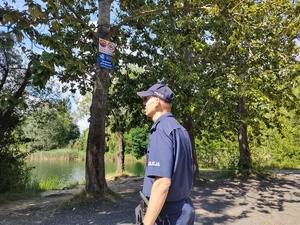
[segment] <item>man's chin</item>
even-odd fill
[[[150,118],[151,118],[153,117],[149,114],[145,112],[145,115]]]

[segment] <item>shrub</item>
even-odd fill
[[[17,192],[21,191],[25,189],[30,185],[31,173],[31,168],[27,166],[22,153],[17,149],[13,150],[9,149],[8,145],[0,145],[0,181],[1,179],[0,188],[0,193],[11,192]]]

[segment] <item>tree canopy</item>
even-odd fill
[[[283,106],[291,109],[299,107],[299,96],[293,92],[299,84],[299,47],[297,43],[299,37],[299,2],[294,3],[290,1],[216,1],[213,5],[206,2],[172,1],[168,4],[139,2],[140,7],[132,7],[129,2],[125,1],[121,8],[128,13],[121,16],[129,16],[139,15],[139,10],[144,9],[150,13],[131,21],[121,31],[129,44],[130,52],[124,57],[127,61],[138,64],[145,72],[137,78],[142,85],[162,79],[172,87],[176,95],[174,112],[183,122],[192,135],[201,139],[201,135],[220,136],[237,135],[240,147],[240,163],[249,168],[251,161],[248,134],[248,127],[258,138],[262,136],[261,125],[280,128],[278,117],[280,113],[279,107]]]
[[[156,1],[113,1],[101,0],[97,6],[94,1],[86,0],[82,1],[46,0],[40,3],[27,0],[23,9],[15,9],[12,3],[5,2],[0,8],[1,25],[6,29],[1,31],[1,41],[4,46],[20,45],[29,62],[24,73],[28,84],[44,87],[51,76],[57,75],[61,82],[71,83],[73,92],[77,88],[83,93],[93,89],[91,109],[90,128],[87,151],[88,160],[87,167],[97,167],[99,171],[93,171],[94,178],[89,177],[90,188],[104,190],[106,184],[103,176],[105,124],[107,112],[111,111],[116,115],[115,120],[121,122],[118,128],[129,128],[133,125],[128,118],[124,124],[124,111],[128,115],[132,115],[132,121],[137,118],[137,105],[140,101],[135,94],[136,90],[144,89],[160,80],[170,85],[176,95],[173,111],[189,131],[193,143],[195,159],[196,138],[208,137],[235,138],[239,145],[239,166],[248,169],[251,165],[251,146],[250,133],[258,139],[262,137],[261,126],[281,128],[281,124],[278,119],[281,114],[280,106],[292,111],[299,108],[299,94],[294,93],[299,85],[299,24],[300,2],[287,0],[245,1],[202,1],[174,0],[166,2]],[[114,57],[115,71],[109,71],[96,67],[98,38],[109,39],[117,44],[116,53]],[[23,43],[28,38],[38,51],[25,47]],[[115,20],[110,20],[110,9],[114,10]],[[137,73],[135,68],[141,68],[143,73]],[[117,100],[112,98],[108,102],[109,96],[117,96]],[[94,20],[98,12],[98,23]],[[123,68],[127,73],[121,72]]]
[[[47,102],[43,102],[36,106],[29,114],[26,118],[22,127],[23,135],[23,139],[28,147],[32,150],[48,150],[65,147],[72,141],[76,140],[79,136],[79,129],[77,125],[73,119],[71,115],[70,106],[70,102],[65,99],[61,99],[57,103],[49,101]]]

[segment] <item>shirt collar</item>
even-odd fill
[[[157,120],[152,126],[150,130],[151,133],[156,130],[157,125],[164,119],[167,117],[173,117],[172,113],[168,112],[169,113],[166,113],[159,117]]]

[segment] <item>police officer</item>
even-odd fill
[[[193,181],[193,164],[191,143],[188,133],[184,127],[175,119],[171,113],[171,109],[174,98],[172,90],[166,85],[158,83],[152,86],[146,91],[137,92],[138,95],[144,98],[143,104],[145,108],[145,114],[153,120],[153,124],[150,131],[150,136],[146,156],[146,169],[144,177],[143,192],[149,199],[149,204],[144,218],[142,224],[149,225],[157,224],[184,225],[194,224],[195,212],[193,204],[189,196],[191,192]],[[164,220],[160,222],[156,221],[159,215]]]

